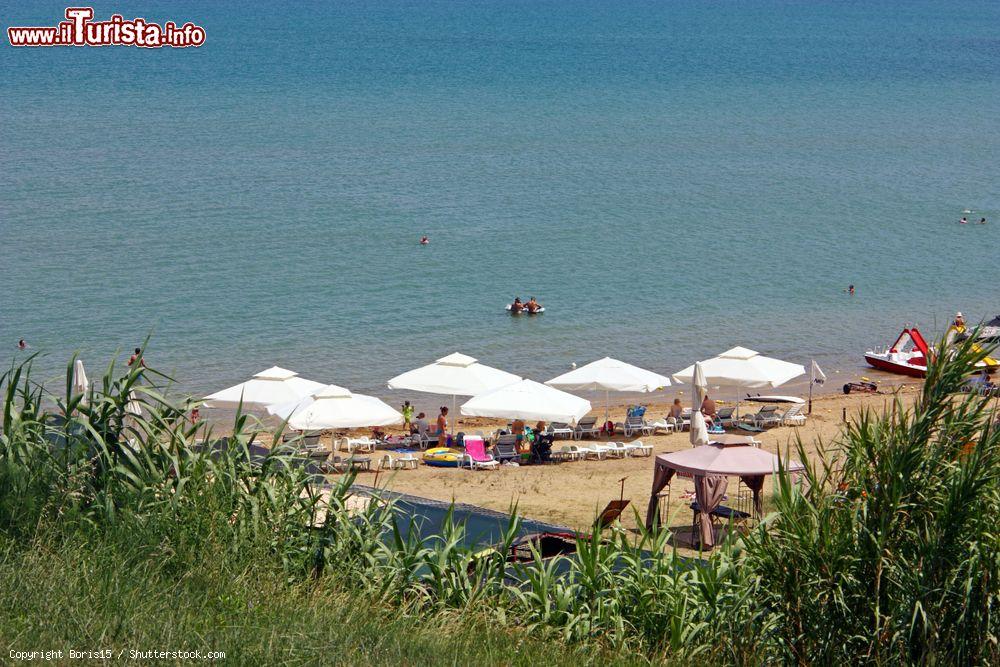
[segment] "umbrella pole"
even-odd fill
[[[451,414],[452,418],[450,422],[451,428],[451,434],[454,442],[455,428],[455,421],[457,420],[456,409],[456,395],[453,394],[453,402]]]
[[[606,389],[606,409],[605,422],[609,421],[610,420],[609,415],[610,408],[609,395],[609,390]]]

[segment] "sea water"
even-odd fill
[[[906,322],[940,332],[957,309],[973,321],[1000,313],[996,281],[1000,232],[1000,3],[993,1],[707,1],[384,0],[379,2],[142,2],[94,5],[97,19],[116,13],[204,26],[206,44],[189,49],[82,48],[0,49],[0,360],[16,361],[19,337],[40,353],[38,377],[56,381],[73,352],[80,352],[93,376],[118,352],[126,352],[152,334],[147,359],[194,393],[227,386],[275,363],[356,390],[383,393],[387,378],[455,351],[540,381],[607,354],[666,374],[738,344],[806,365],[811,358],[847,379],[863,372],[863,349],[890,342]],[[63,4],[6,3],[3,25],[54,25],[62,16]],[[503,307],[515,297],[536,296],[547,308],[541,317],[509,317]]]

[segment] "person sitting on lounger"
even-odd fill
[[[426,419],[426,415],[424,412],[420,412],[412,424],[412,432],[418,434],[422,437],[426,437],[429,429],[429,424]]]
[[[683,413],[684,409],[679,398],[675,398],[668,415],[668,423],[676,424],[683,422]]]
[[[523,311],[525,307],[521,301],[519,297],[516,297],[511,305],[511,313],[519,313]]]
[[[526,305],[526,307],[529,313],[535,313],[542,307],[536,300],[534,296],[532,296],[529,301]]]
[[[700,409],[706,421],[707,425],[711,427],[717,414],[717,409],[716,402],[707,395],[704,398]]]

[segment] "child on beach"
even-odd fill
[[[404,422],[404,428],[406,433],[412,433],[412,418],[414,413],[414,409],[409,400],[406,400],[402,406],[401,411]]]

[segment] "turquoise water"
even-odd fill
[[[538,380],[607,354],[668,373],[739,343],[779,357],[857,374],[865,346],[888,343],[906,321],[939,331],[957,308],[974,320],[1000,313],[996,281],[1000,232],[1000,2],[594,2],[385,0],[381,2],[247,3],[144,2],[95,5],[98,19],[117,11],[155,21],[194,21],[208,30],[205,47],[185,50],[0,48],[0,360],[15,358],[17,338],[26,337],[48,377],[56,377],[74,350],[94,367],[152,334],[149,363],[173,373],[191,392],[219,388],[274,363],[359,390],[379,390],[390,376],[457,350]],[[65,5],[49,2],[5,5],[3,25],[54,25]],[[540,318],[509,318],[502,308],[514,296],[537,296],[548,308]],[[991,224],[958,226],[966,208]]]

